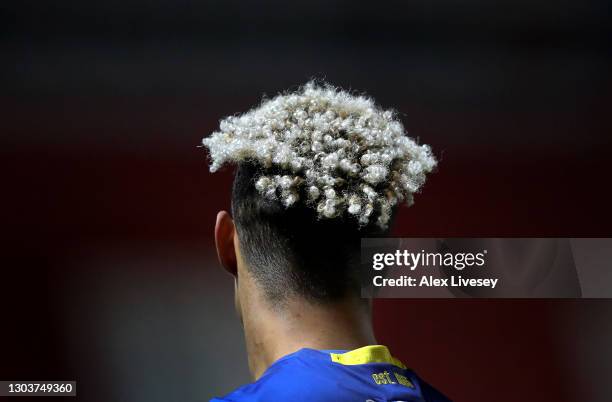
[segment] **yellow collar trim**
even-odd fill
[[[386,346],[380,345],[370,345],[347,352],[339,354],[335,353],[330,353],[331,359],[334,362],[345,365],[356,365],[372,363],[387,363],[406,370],[406,366],[399,360],[393,357]]]

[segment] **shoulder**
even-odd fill
[[[315,402],[333,400],[337,400],[337,388],[332,380],[322,372],[312,368],[308,363],[296,356],[281,362],[277,363],[259,379],[252,383],[242,386],[226,396],[212,399],[211,402],[261,402],[303,400]]]

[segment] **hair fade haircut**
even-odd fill
[[[359,295],[360,287],[359,267],[360,261],[360,238],[366,236],[385,236],[389,227],[383,229],[374,224],[363,226],[356,221],[345,217],[334,219],[320,219],[315,210],[303,204],[298,204],[287,208],[279,200],[263,197],[254,186],[256,179],[262,172],[259,166],[242,162],[236,169],[232,192],[232,213],[238,233],[241,250],[250,271],[271,302],[281,303],[289,297],[297,295],[305,298],[312,302],[331,302],[350,295]]]
[[[208,149],[211,161],[210,169],[213,173],[227,163],[238,165],[232,192],[232,211],[239,235],[241,249],[254,276],[270,298],[279,301],[291,294],[298,294],[316,301],[336,300],[359,288],[360,237],[386,234],[398,204],[412,205],[414,194],[418,192],[437,163],[429,147],[409,137],[395,111],[382,109],[369,97],[348,92],[327,84],[312,81],[294,91],[263,100],[259,106],[241,115],[227,117],[220,122],[219,129],[201,141]]]

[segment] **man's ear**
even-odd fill
[[[219,261],[226,271],[235,276],[237,275],[237,265],[236,248],[234,243],[235,227],[234,223],[229,213],[225,211],[220,211],[217,215],[215,230],[215,241],[216,249]]]

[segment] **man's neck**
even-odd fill
[[[333,303],[313,303],[297,298],[284,302],[282,307],[272,308],[267,301],[262,300],[258,303],[249,303],[249,311],[243,311],[243,322],[250,368],[255,379],[259,378],[271,364],[280,358],[303,348],[330,350],[349,350],[376,343],[372,329],[370,308],[363,300],[356,298]]]

